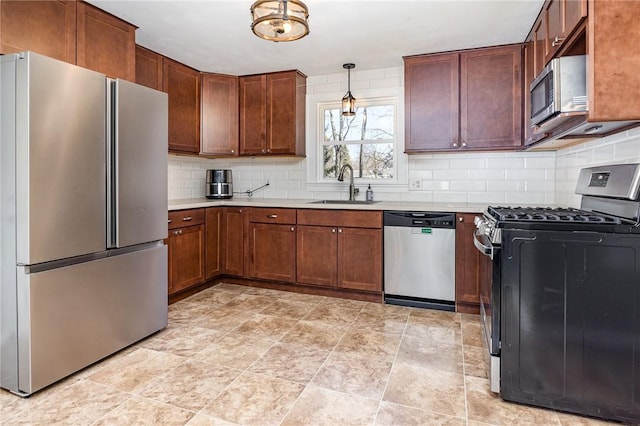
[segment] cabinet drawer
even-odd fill
[[[382,211],[366,211],[344,210],[325,210],[299,209],[297,212],[297,224],[302,225],[339,226],[359,228],[382,228]]]
[[[170,211],[168,217],[168,229],[173,229],[181,227],[188,226],[203,224],[205,215],[204,213],[204,209],[191,209],[189,210]]]
[[[250,222],[288,224],[296,224],[296,209],[270,208],[251,208],[249,216]]]

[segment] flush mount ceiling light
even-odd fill
[[[343,68],[348,70],[348,90],[342,100],[342,116],[351,116],[355,115],[355,104],[356,100],[351,93],[350,88],[350,70],[355,68],[355,64],[351,63],[346,63],[348,64],[343,64]]]
[[[305,36],[309,33],[308,20],[308,8],[301,0],[256,0],[251,7],[252,22],[251,28],[255,35],[263,39],[278,42],[295,41]]]

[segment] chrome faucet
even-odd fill
[[[348,169],[350,173],[349,197],[349,201],[355,201],[355,197],[359,190],[359,189],[355,187],[354,182],[354,172],[352,166],[349,164],[344,164],[340,170],[337,180],[341,182],[344,181],[344,174],[346,169]]]

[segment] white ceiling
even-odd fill
[[[524,40],[542,5],[543,0],[340,0],[304,0],[309,8],[310,35],[296,41],[276,43],[258,39],[250,30],[250,6],[254,0],[88,0],[93,4],[137,26],[136,43],[205,72],[242,75],[292,69],[298,69],[309,76],[341,72],[343,63],[353,62],[359,70],[402,66],[402,56],[520,42]]]

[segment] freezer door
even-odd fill
[[[116,80],[111,83],[114,90],[113,113],[115,117],[115,128],[113,141],[114,161],[112,165],[112,175],[114,192],[110,198],[112,205],[110,209],[112,217],[110,234],[111,238],[110,247],[123,247],[166,238],[167,234],[168,204],[167,182],[168,116],[168,98],[167,94],[123,80]]]
[[[16,162],[16,201],[17,263],[27,265],[101,251],[106,248],[106,78],[101,74],[29,52],[16,60],[15,98],[16,122],[3,125],[15,125],[15,139],[1,142],[15,144]]]
[[[18,267],[18,337],[16,343],[19,359],[19,379],[17,389],[11,388],[15,392],[30,394],[107,356],[167,326],[167,247],[159,243],[153,247],[124,254],[50,270],[28,274],[22,268]],[[9,388],[9,381],[1,385]]]

